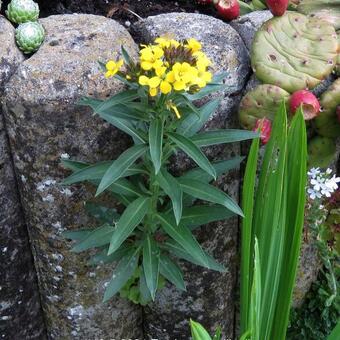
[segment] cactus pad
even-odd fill
[[[296,8],[298,12],[308,15],[314,16],[319,19],[325,20],[332,24],[336,29],[340,29],[340,0],[301,0]]]
[[[241,125],[245,128],[250,130],[254,128],[257,120],[261,118],[265,117],[272,121],[277,111],[282,100],[284,100],[287,105],[289,98],[289,93],[279,87],[272,85],[262,84],[264,85],[259,85],[253,90],[249,92],[245,95],[241,101],[239,109],[239,118]]]
[[[327,137],[336,137],[340,136],[340,124],[337,119],[336,110],[340,103],[340,78],[338,78],[321,97],[320,102],[322,107],[322,111],[318,117],[316,117],[315,122],[316,131],[317,131],[319,135]]]
[[[20,24],[23,23],[31,21],[35,21],[38,19],[39,15],[39,7],[37,3],[36,3],[32,0],[12,0],[9,4],[6,11],[6,15],[8,19],[14,23]]]
[[[329,165],[335,157],[336,153],[336,149],[335,140],[331,138],[317,136],[309,141],[308,146],[308,168],[315,167],[327,168]]]
[[[266,22],[256,34],[253,42],[251,59],[253,69],[259,79],[265,83],[276,85],[291,93],[295,91],[308,88],[312,89],[328,76],[332,71],[335,66],[337,55],[337,38],[334,27],[325,21],[317,20],[295,12],[286,12],[286,14],[280,17],[275,17]]]
[[[27,23],[20,24],[16,30],[15,36],[18,47],[26,54],[30,54],[38,49],[44,40],[45,34],[44,28],[40,23],[36,22],[25,22]]]

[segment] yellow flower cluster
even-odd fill
[[[163,94],[169,94],[172,90],[179,91],[187,91],[194,86],[198,89],[205,87],[211,80],[212,76],[208,69],[210,61],[205,54],[201,50],[201,45],[196,39],[189,39],[184,42],[180,42],[172,39],[160,38],[155,39],[155,45],[143,46],[140,52],[140,58],[141,74],[138,80],[139,84],[143,86],[148,86],[150,96],[155,96],[160,92]]]
[[[112,77],[119,71],[123,64],[123,60],[120,60],[116,62],[112,60],[109,60],[106,64],[106,70],[105,77],[108,78]]]

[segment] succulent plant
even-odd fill
[[[276,85],[291,93],[302,89],[313,88],[328,76],[332,71],[336,63],[338,43],[334,27],[327,22],[314,19],[299,13],[293,12],[288,12],[283,16],[279,17],[275,17],[265,22],[261,29],[256,32],[252,48],[251,60],[253,69],[259,79],[265,83]]]
[[[340,29],[340,0],[300,0],[300,1],[297,7],[297,11],[304,14],[309,15],[315,16],[316,18],[326,20],[332,24],[336,29]]]
[[[39,15],[39,7],[37,3],[36,3],[32,0],[12,0],[9,4],[6,11],[6,15],[8,19],[14,23],[20,24],[23,23],[31,21],[35,21],[38,19]]]
[[[16,41],[18,46],[25,54],[29,54],[37,50],[40,46],[44,40],[45,34],[44,28],[40,23],[36,22],[25,22],[27,23],[20,24],[17,28],[15,34]]]
[[[310,120],[316,117],[320,112],[320,104],[318,100],[315,95],[311,92],[306,90],[300,90],[293,93],[290,98],[290,110],[291,114],[295,114],[295,113],[300,106],[302,107],[303,115],[305,120]]]
[[[325,168],[329,166],[335,156],[336,152],[336,147],[334,138],[323,137],[321,136],[317,136],[309,141],[308,146],[308,165],[311,169],[311,167],[318,167]]]
[[[286,11],[288,7],[289,1],[290,0],[266,0],[266,3],[269,9],[274,16],[282,16]]]
[[[322,94],[320,101],[322,107],[322,111],[319,116],[315,118],[315,127],[318,134],[322,136],[329,137],[336,137],[340,136],[340,125],[338,121],[336,112],[337,108],[340,104],[340,78],[338,78],[329,88],[327,91]]]
[[[273,85],[263,84],[264,85],[259,85],[254,89],[250,91],[242,98],[239,109],[239,118],[241,125],[245,128],[250,130],[254,129],[257,120],[262,118],[266,118],[272,121],[282,100],[288,103],[289,97],[289,93],[279,87]]]

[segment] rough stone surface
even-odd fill
[[[0,293],[0,338],[5,339],[45,339],[45,330],[40,303],[36,276],[25,223],[18,193],[8,142],[8,138],[5,130],[2,111],[0,106],[0,225],[0,260],[1,284]],[[3,91],[6,83],[18,66],[24,59],[14,42],[14,28],[4,17],[0,16],[0,101],[2,101]]]
[[[237,252],[238,220],[234,218],[226,221],[210,224],[201,228],[196,235],[198,239],[209,253],[226,266],[229,272],[222,274],[215,272],[183,262],[182,267],[184,271],[188,291],[184,293],[169,285],[161,291],[155,302],[144,309],[144,326],[146,338],[171,339],[189,339],[189,327],[188,322],[190,318],[202,322],[211,332],[220,324],[226,337],[234,338],[234,325],[235,293],[237,273]],[[213,72],[228,71],[229,75],[225,82],[231,87],[218,95],[223,98],[220,108],[204,128],[207,129],[233,127],[237,126],[237,108],[240,98],[240,92],[244,86],[250,71],[248,54],[241,38],[231,26],[217,19],[203,15],[196,14],[170,13],[172,14],[154,16],[136,24],[134,28],[140,42],[151,42],[155,37],[165,35],[173,36],[178,39],[195,38],[202,42],[204,50],[211,59]],[[217,181],[217,185],[237,200],[239,189],[239,170],[233,170]],[[206,153],[210,159],[225,159],[240,154],[240,145],[230,145],[206,149]],[[179,154],[174,163],[173,172],[180,172],[194,165],[187,158]]]
[[[242,38],[249,52],[251,49],[253,39],[256,32],[262,25],[265,22],[273,17],[270,11],[255,11],[248,14],[244,15],[233,21],[230,24],[239,34]]]
[[[20,180],[19,188],[33,247],[48,335],[50,339],[104,339],[141,338],[141,309],[117,297],[105,304],[101,302],[105,286],[112,274],[112,267],[90,268],[86,265],[87,254],[71,254],[70,245],[61,235],[61,231],[89,227],[89,219],[83,210],[83,201],[93,196],[93,192],[80,185],[68,188],[60,186],[60,181],[69,174],[60,166],[60,157],[68,155],[72,158],[93,162],[102,159],[114,159],[125,149],[130,142],[127,138],[103,121],[93,116],[90,110],[75,105],[82,95],[92,94],[97,97],[104,97],[121,90],[122,86],[113,80],[105,80],[97,62],[99,60],[106,60],[119,53],[122,44],[132,55],[137,47],[124,28],[111,19],[89,15],[64,15],[50,17],[40,20],[46,31],[46,40],[37,53],[20,65],[17,71],[6,86],[4,105],[6,122],[16,171]]]

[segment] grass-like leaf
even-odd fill
[[[151,159],[153,163],[155,169],[155,173],[156,175],[159,171],[162,163],[162,156],[163,134],[163,121],[159,118],[155,118],[157,119],[152,120],[150,124],[149,133],[149,143]]]
[[[182,272],[178,265],[172,261],[169,257],[164,254],[161,254],[160,261],[160,273],[169,281],[174,284],[177,288],[181,290],[186,291],[185,282],[184,284],[183,276]]]

